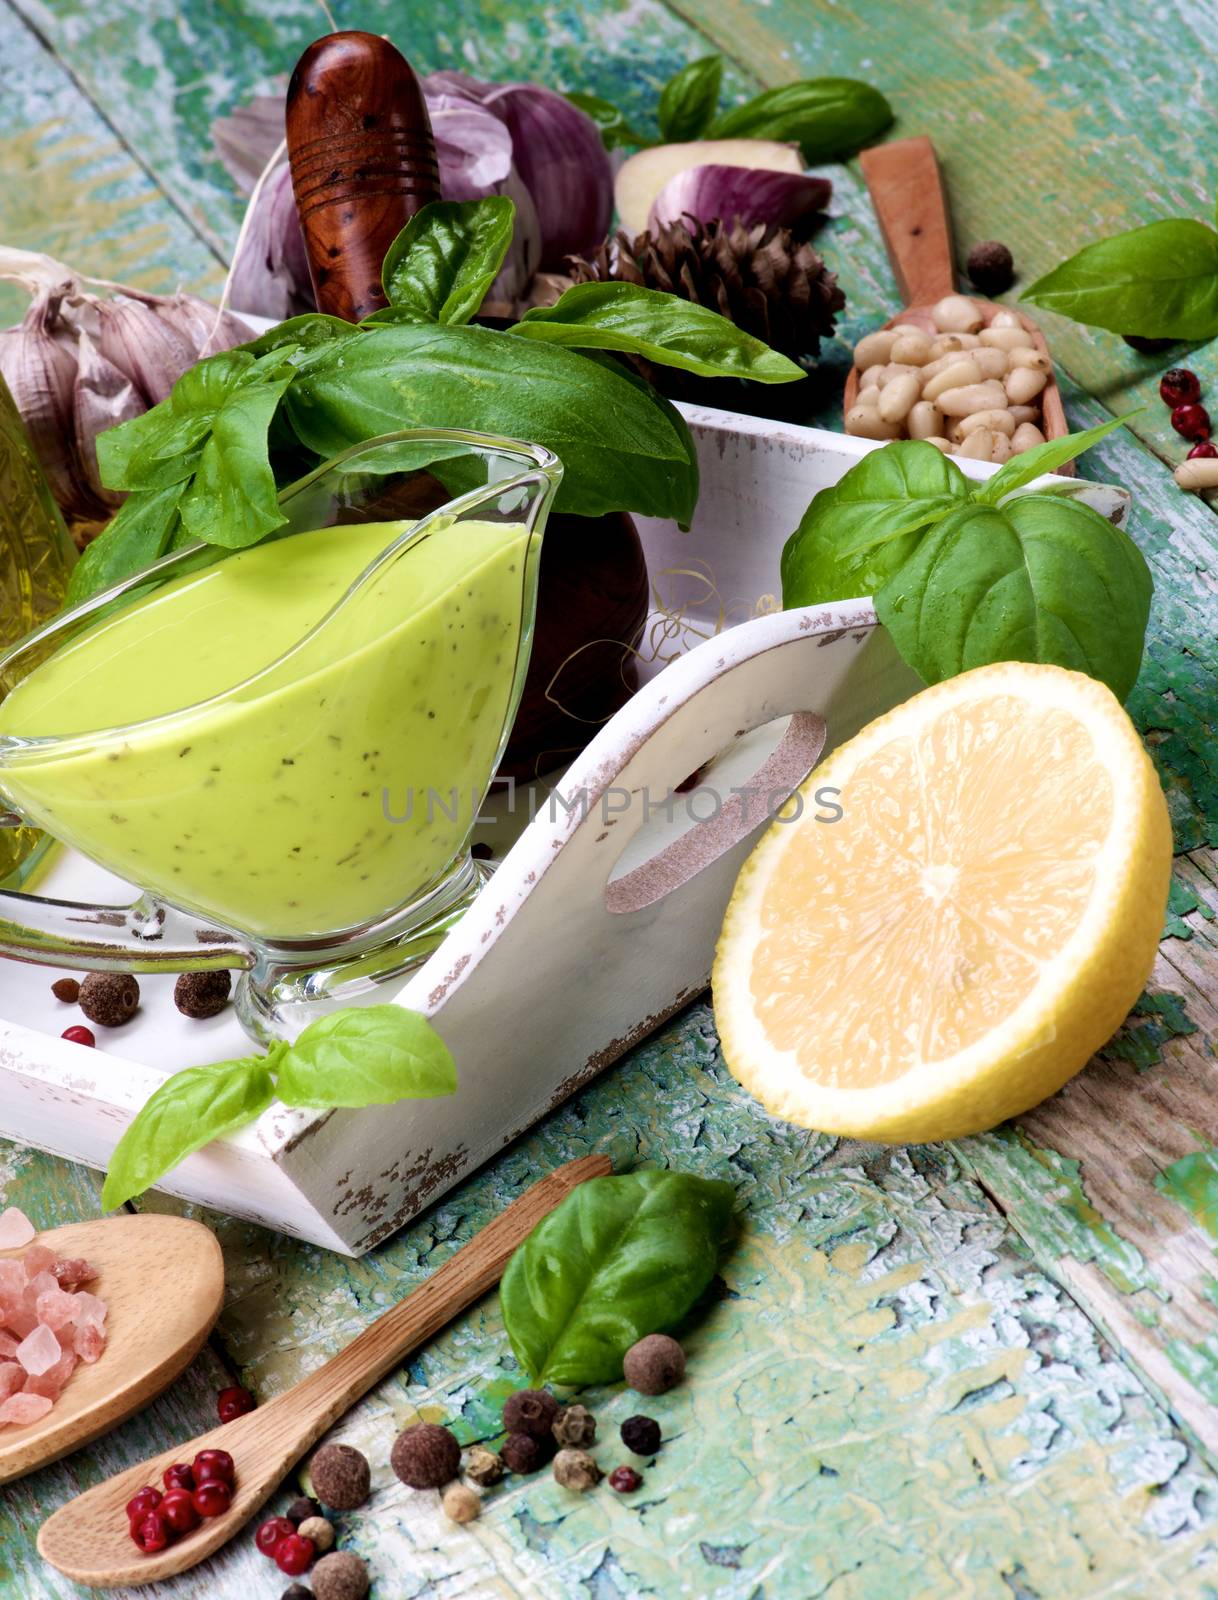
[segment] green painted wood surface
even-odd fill
[[[378,1495],[345,1529],[379,1574],[376,1595],[703,1596],[888,1600],[949,1595],[1060,1600],[1106,1595],[1218,1596],[1211,1570],[1218,1531],[1218,1279],[1211,1185],[1217,1136],[1211,1043],[1218,1025],[1218,794],[1211,751],[1218,627],[1213,514],[1176,491],[1164,464],[1182,453],[1152,392],[1162,362],[1136,356],[1115,338],[1046,318],[1076,426],[1149,398],[1137,435],[1109,441],[1082,468],[1136,488],[1134,530],[1158,582],[1147,661],[1131,706],[1165,777],[1180,852],[1169,930],[1147,998],[1097,1063],[1018,1126],[945,1149],[888,1152],[799,1133],[765,1119],[722,1070],[707,1008],[698,1006],[382,1250],[356,1264],[215,1216],[229,1270],[229,1301],[212,1347],[175,1391],[104,1444],[0,1494],[0,1597],[75,1594],[31,1555],[38,1517],[87,1481],[204,1426],[215,1387],[236,1372],[264,1396],[281,1391],[443,1259],[542,1165],[605,1148],[620,1162],[671,1162],[733,1178],[740,1190],[745,1232],[691,1341],[691,1383],[655,1404],[671,1440],[636,1500],[573,1500],[542,1479],[496,1493],[480,1522],[458,1531],[388,1477],[384,1455],[395,1427],[417,1415],[453,1420],[466,1440],[493,1435],[498,1401],[517,1382],[492,1296],[353,1412],[342,1432],[371,1453]],[[421,67],[459,65],[490,77],[528,76],[609,94],[641,118],[670,70],[716,44],[733,58],[730,93],[812,72],[846,72],[880,82],[899,108],[898,132],[931,132],[945,161],[960,245],[991,235],[1010,241],[1026,282],[1093,235],[1180,209],[1208,216],[1213,182],[1191,85],[1212,47],[1195,6],[1136,7],[1131,0],[1045,0],[1033,9],[925,0],[917,24],[897,1],[601,0],[543,9],[520,0],[458,0],[440,16],[421,0],[336,0],[335,21],[389,31]],[[210,118],[282,72],[324,22],[313,0],[149,0],[0,0],[4,60],[18,65],[0,109],[0,240],[48,249],[97,272],[162,287],[215,282],[241,209],[208,147]],[[850,299],[841,343],[827,352],[824,421],[837,424],[834,388],[852,338],[892,310],[896,294],[857,173],[834,166],[836,216],[825,245]],[[47,1157],[13,1154],[0,1185],[44,1223],[96,1210],[94,1179]],[[246,1539],[162,1593],[227,1597],[281,1590]],[[596,1394],[605,1435],[629,1400]],[[1189,360],[1212,383],[1218,366],[1209,347]]]

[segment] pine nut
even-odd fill
[[[936,328],[941,332],[974,332],[982,326],[984,317],[980,307],[973,301],[962,295],[952,294],[943,298],[933,307],[931,315]]]
[[[1004,463],[1013,454],[1010,437],[1003,432],[994,432],[993,437],[993,446],[990,457],[991,462],[998,464]]]
[[[882,386],[898,376],[920,373],[921,369],[908,363],[889,362],[879,369],[879,380]]]
[[[1007,308],[1003,308],[996,312],[989,326],[996,328],[1008,327],[1019,328],[1023,327],[1022,319],[1018,313]]]
[[[892,360],[921,367],[931,360],[931,342],[928,336],[920,331],[904,334],[894,342],[891,353]]]
[[[1006,396],[1010,403],[1021,404],[1027,403],[1044,389],[1047,383],[1047,374],[1025,367],[1020,367],[1009,373],[1005,381]]]
[[[965,348],[962,334],[940,334],[932,340],[931,350],[933,359],[959,351]]]
[[[971,459],[989,461],[993,448],[994,436],[988,429],[979,428],[962,441],[955,452],[958,456]]]
[[[922,397],[927,400],[937,400],[940,394],[947,390],[982,381],[982,374],[970,357],[966,356],[962,359],[952,363],[931,378],[925,385],[922,392]]]
[[[926,329],[916,323],[908,322],[901,322],[896,324],[889,330],[898,338],[911,334],[916,334],[930,339],[932,335],[928,333]]]
[[[1005,396],[1002,385],[993,379],[983,383],[965,385],[944,391],[936,397],[938,406],[946,417],[963,417],[986,409],[1005,409]]]
[[[1039,415],[1039,408],[1032,405],[1013,405],[1008,408],[1017,426],[1027,423],[1035,423]]]
[[[869,404],[857,404],[847,412],[844,421],[845,431],[848,435],[878,440],[887,440],[895,438],[900,431],[899,424],[885,421],[881,416],[877,407]]]
[[[925,441],[940,450],[943,454],[948,455],[953,454],[953,447],[949,440],[941,436],[931,436]]]
[[[1174,479],[1181,488],[1193,491],[1218,487],[1218,458],[1209,458],[1199,457],[1182,462],[1175,470]]]
[[[1040,428],[1030,421],[1026,421],[1019,424],[1012,437],[1012,453],[1019,453],[1046,442],[1044,434]]]
[[[962,437],[966,436],[979,427],[985,427],[994,432],[1000,432],[1005,437],[1012,437],[1015,427],[1014,420],[1009,411],[1004,409],[991,409],[972,414],[963,418],[959,425]]]
[[[896,336],[894,332],[887,330],[879,330],[862,338],[854,349],[854,364],[861,372],[873,366],[887,362]]]
[[[970,358],[977,367],[983,378],[1000,378],[1006,375],[1009,365],[1006,352],[998,348],[982,346],[970,354]]]
[[[1030,347],[1022,347],[1009,352],[1009,364],[1011,369],[1020,368],[1026,368],[1047,373],[1051,370],[1051,364],[1048,357],[1037,349]]]
[[[916,375],[903,375],[882,386],[878,407],[880,416],[885,422],[902,423],[919,397],[920,383]]]
[[[933,402],[922,399],[913,404],[907,418],[907,429],[911,438],[924,439],[941,436],[943,427],[943,416]]]
[[[874,388],[878,389],[880,385],[880,376],[882,369],[878,364],[864,370],[860,376],[859,392]]]
[[[997,327],[992,326],[983,331],[980,337],[981,343],[986,346],[1003,349],[1009,351],[1026,346],[1028,338],[1027,331],[1021,328]]]

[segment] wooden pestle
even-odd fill
[[[425,205],[441,198],[438,163],[427,109],[417,77],[408,62],[388,40],[364,31],[329,33],[311,44],[296,63],[286,97],[286,136],[294,188],[318,310],[349,321],[357,321],[387,304],[381,283],[382,260],[392,242],[411,217]]]

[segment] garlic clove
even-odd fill
[[[95,515],[95,505],[76,452],[72,405],[77,362],[71,350],[57,340],[51,329],[58,304],[42,293],[32,303],[21,324],[0,332],[0,371],[23,418],[35,452],[56,501],[67,516]]]
[[[177,380],[194,362],[193,353],[186,341],[171,325],[160,318],[153,307],[139,300],[118,296],[98,303],[100,328],[99,345],[101,354],[132,382],[147,408],[168,397]]]
[[[98,434],[143,413],[146,407],[131,381],[104,357],[88,334],[83,331],[79,335],[77,368],[73,390],[73,419],[75,444],[86,481],[97,502],[93,515],[97,517],[110,514],[125,498],[125,494],[105,488],[102,484],[97,463],[96,438]]]

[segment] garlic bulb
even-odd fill
[[[189,295],[160,296],[87,277],[45,255],[0,246],[0,277],[23,284],[34,298],[20,325],[0,331],[0,372],[11,391],[57,503],[69,522],[93,522],[108,518],[125,497],[101,484],[94,441],[100,433],[143,412],[166,397],[179,376],[201,357],[246,341],[252,333],[238,318]]]

